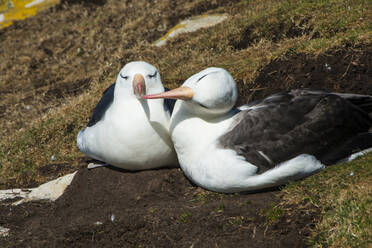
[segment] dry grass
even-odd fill
[[[246,90],[261,86],[254,83],[262,68],[272,61],[289,58],[294,54],[303,53],[315,57],[335,47],[341,48],[372,44],[370,1],[296,1],[292,0],[280,1],[269,0],[261,1],[156,1],[156,6],[145,0],[127,1],[108,0],[103,6],[90,3],[64,3],[26,21],[0,31],[0,72],[0,131],[0,187],[27,186],[44,182],[51,178],[39,172],[41,168],[50,164],[67,165],[53,177],[75,170],[83,156],[76,148],[75,139],[77,132],[86,124],[92,109],[106,87],[115,81],[117,73],[124,64],[133,60],[144,60],[157,66],[161,73],[165,86],[172,88],[182,83],[187,77],[208,66],[223,67],[230,71],[239,84],[242,102],[251,99],[253,91]],[[348,180],[342,182],[346,185],[341,193],[336,195],[330,189],[340,186],[337,178],[344,172],[333,168],[313,178],[313,188],[309,188],[305,182],[288,189],[294,202],[308,201],[322,209],[323,221],[317,228],[318,235],[314,235],[313,243],[336,247],[346,242],[350,247],[360,243],[360,239],[370,240],[371,220],[365,214],[371,207],[370,188],[367,183],[372,177],[366,172],[365,179],[357,182]],[[205,13],[229,13],[228,20],[214,27],[193,33],[180,35],[165,46],[160,48],[150,45],[174,25],[188,16]],[[371,165],[372,155],[359,160]],[[343,213],[350,206],[348,214],[337,219],[334,215]],[[365,216],[365,220],[359,220],[359,226],[354,223],[358,216]],[[357,168],[363,162],[356,162],[350,166]],[[303,194],[310,189],[309,197]],[[325,188],[328,195],[321,193]],[[316,181],[325,181],[321,185]],[[52,154],[56,160],[51,160]],[[359,177],[349,177],[354,180]]]

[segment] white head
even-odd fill
[[[115,94],[125,95],[129,95],[141,99],[141,96],[148,94],[155,94],[159,93],[164,92],[164,88],[162,84],[160,74],[158,70],[152,65],[143,61],[136,61],[126,64],[121,70],[117,77],[116,83]]]
[[[160,94],[142,96],[146,99],[163,98],[180,99],[185,101],[185,105],[192,114],[199,115],[220,115],[225,113],[232,109],[232,108],[236,102],[238,94],[236,84],[230,73],[228,73],[225,69],[213,67],[211,67],[195,74],[186,80],[182,86],[167,92]]]

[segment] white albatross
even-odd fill
[[[160,94],[144,96],[142,98],[151,99],[164,98],[181,99],[176,102],[172,116],[170,130],[181,167],[185,175],[196,184],[209,190],[226,193],[257,190],[278,186],[286,183],[291,180],[297,180],[310,175],[356,152],[372,147],[371,118],[368,114],[372,109],[372,96],[330,93],[312,90],[293,90],[272,95],[262,100],[260,100],[233,110],[237,97],[237,89],[235,81],[226,70],[219,68],[207,68],[186,80],[182,87]]]
[[[86,128],[80,131],[77,137],[77,144],[80,150],[88,156],[119,168],[130,170],[141,170],[161,167],[166,166],[178,166],[177,157],[169,134],[170,114],[172,107],[172,103],[167,100],[161,99],[154,101],[150,101],[140,98],[145,94],[153,94],[165,92],[160,76],[159,71],[153,66],[145,62],[138,61],[126,64],[121,70],[117,77],[116,82],[106,89],[102,97],[93,111],[91,118]]]

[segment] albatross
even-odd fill
[[[78,148],[84,153],[90,157],[103,162],[123,169],[132,170],[141,170],[161,167],[164,166],[178,166],[177,157],[169,133],[170,117],[170,113],[173,107],[171,101],[160,99],[151,102],[140,97],[145,94],[154,94],[164,92],[164,88],[161,79],[159,71],[153,66],[143,61],[135,61],[125,65],[120,71],[115,82],[105,90],[102,97],[96,106],[86,128],[78,132],[77,141]]]
[[[331,93],[319,90],[297,89],[275,94],[261,100],[234,109],[238,94],[236,84],[232,76],[225,69],[212,67],[204,70],[188,78],[181,87],[159,94],[142,96],[146,99],[157,99],[162,98],[177,99],[171,119],[170,130],[181,168],[186,176],[197,185],[213,191],[228,193],[257,190],[279,186],[293,180],[298,180],[322,170],[327,165],[331,165],[359,151],[371,150],[372,142],[371,123],[372,97],[364,95]]]

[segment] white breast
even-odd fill
[[[93,126],[85,129],[82,137],[86,147],[90,149],[85,151],[85,153],[97,159],[122,168],[136,170],[153,168],[168,165],[177,164],[177,160],[169,134],[169,117],[166,112],[162,110],[162,101],[153,101],[149,102],[145,101],[141,105],[137,99],[125,99],[125,102],[114,102],[106,112],[104,118]]]

